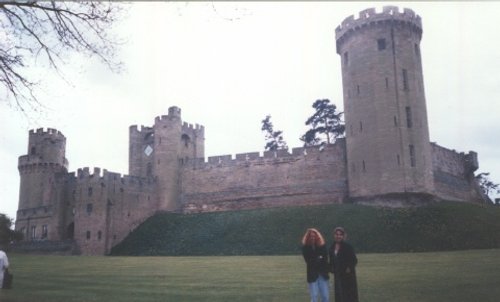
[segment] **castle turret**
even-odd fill
[[[168,115],[157,117],[153,128],[154,134],[154,145],[150,150],[146,147],[144,152],[150,152],[153,159],[152,168],[153,175],[157,178],[159,202],[159,210],[175,211],[180,208],[179,194],[180,192],[180,168],[188,159],[204,157],[204,127],[197,125],[194,127],[186,123],[183,124],[181,118],[181,109],[177,107],[170,107],[168,111]]]
[[[349,195],[355,197],[406,192],[433,193],[432,161],[424,89],[420,47],[422,32],[421,18],[408,8],[400,13],[397,7],[387,6],[379,14],[373,8],[362,11],[357,19],[352,16],[346,18],[336,30],[336,42],[337,52],[341,57],[344,106],[346,125],[346,146],[347,152]]]
[[[57,177],[67,172],[68,163],[65,157],[65,151],[66,139],[63,134],[56,130],[50,128],[45,131],[43,129],[31,130],[29,133],[28,154],[20,157],[19,156],[18,167],[20,174],[20,190],[19,203],[16,221],[16,230],[20,230],[24,232],[25,238],[29,240],[36,239],[53,239],[58,240],[61,236],[61,220],[63,216],[62,210],[58,205],[60,198],[61,191],[58,187],[57,181]]]

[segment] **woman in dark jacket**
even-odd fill
[[[329,278],[328,255],[325,240],[318,230],[314,229],[308,229],[302,239],[302,251],[304,259],[306,263],[307,271],[307,279],[311,300],[311,302],[329,302]],[[318,300],[318,293],[321,298],[321,300]]]
[[[358,302],[358,296],[356,275],[355,268],[357,260],[353,247],[345,241],[346,237],[345,231],[341,226],[334,229],[334,242],[329,250],[330,270],[334,275],[334,280],[335,302]]]

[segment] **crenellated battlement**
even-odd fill
[[[35,130],[33,129],[29,130],[29,135],[30,137],[35,136],[47,136],[60,138],[65,139],[65,137],[61,132],[57,130],[52,128],[47,128],[45,131],[44,128],[39,128]]]
[[[155,117],[155,124],[159,122],[162,122],[174,120],[180,120],[181,118],[181,110],[179,107],[173,106],[171,107],[169,107],[167,115],[163,115]]]
[[[336,143],[324,146],[301,147],[293,148],[291,154],[288,150],[266,151],[262,153],[258,152],[252,152],[235,154],[234,159],[232,155],[228,155],[212,156],[208,157],[206,161],[202,158],[187,159],[184,163],[189,166],[193,166],[200,169],[217,167],[222,166],[235,166],[245,164],[245,165],[252,164],[263,164],[267,162],[273,163],[280,162],[286,162],[295,161],[301,159],[315,159],[323,153],[333,152],[337,149],[342,151],[345,146],[345,139],[339,139]]]
[[[204,134],[204,126],[197,124],[190,124],[186,122],[183,122],[182,128],[182,132],[185,133],[189,133]]]
[[[335,29],[337,43],[342,42],[347,36],[356,31],[367,26],[388,22],[398,22],[407,24],[419,32],[422,33],[422,26],[421,17],[416,14],[413,10],[406,8],[405,7],[401,13],[397,6],[384,6],[381,13],[377,13],[375,8],[366,9],[358,13],[358,18],[352,15],[344,19],[342,23]]]
[[[126,186],[132,185],[132,186],[136,185],[153,184],[155,179],[149,178],[143,178],[143,177],[127,175],[109,171],[105,169],[94,167],[92,173],[89,167],[85,167],[78,169],[75,176],[75,172],[69,173],[70,177],[75,177],[78,183],[107,183],[116,182]]]
[[[131,125],[129,128],[129,133],[141,133],[150,132],[154,129],[152,127],[148,127],[146,126],[140,125],[140,129],[138,125]]]

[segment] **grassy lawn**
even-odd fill
[[[99,257],[37,256],[16,254],[10,256],[12,271],[14,275],[14,289],[0,291],[0,302],[37,301],[41,302],[102,301],[259,301],[309,301],[305,278],[305,264],[300,256],[171,257]],[[500,294],[500,249],[449,252],[381,254],[359,254],[358,281],[361,301],[379,302],[474,301],[498,301]]]

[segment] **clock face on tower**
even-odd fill
[[[153,150],[153,149],[149,144],[144,150],[144,152],[146,156],[150,156],[152,154]]]

